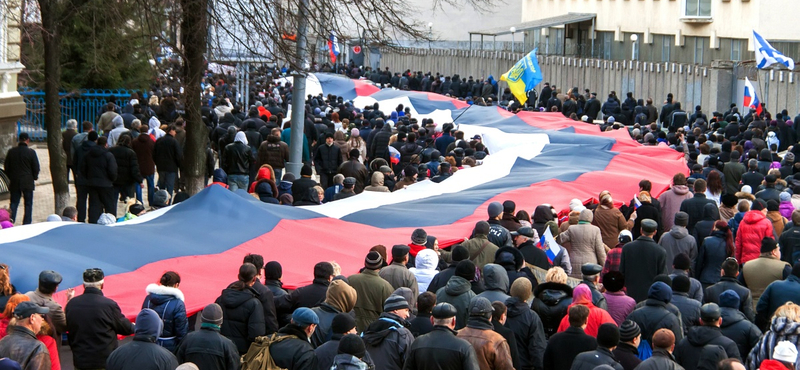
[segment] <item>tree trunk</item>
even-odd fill
[[[206,161],[205,151],[208,140],[208,130],[202,120],[201,113],[201,84],[204,71],[204,55],[207,44],[207,0],[181,0],[182,11],[181,32],[181,44],[183,48],[183,80],[185,88],[185,117],[187,138],[182,169],[182,176],[186,182],[186,190],[189,195],[194,195],[205,187],[205,173]]]
[[[60,70],[60,38],[57,18],[60,13],[57,0],[39,0],[42,23],[42,31],[44,51],[45,103],[45,126],[47,134],[47,144],[49,156],[50,170],[54,195],[54,213],[61,215],[64,208],[68,206],[70,200],[68,184],[68,176],[66,162],[66,157],[62,144],[61,118],[59,92]]]

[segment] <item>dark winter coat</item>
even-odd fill
[[[655,276],[662,274],[666,274],[668,264],[665,250],[649,237],[641,236],[623,247],[620,264],[620,272],[625,275],[625,285],[627,289],[627,294],[638,302],[645,300],[649,289]]]
[[[179,344],[188,332],[188,323],[184,301],[184,295],[179,289],[155,284],[149,284],[146,289],[148,296],[145,297],[142,308],[149,308],[155,311],[159,316],[163,323],[163,327],[162,331],[158,336],[158,343],[169,350],[174,354],[177,349]]]
[[[756,310],[760,318],[771,318],[776,309],[787,302],[800,302],[800,278],[794,275],[789,275],[784,281],[776,281],[770,284],[761,296],[756,306]],[[747,317],[747,312],[743,311],[745,314]],[[748,294],[748,299],[751,297]]]
[[[380,131],[376,133],[374,138],[372,141],[368,151],[369,160],[373,160],[378,158],[382,158],[388,162],[386,163],[390,163],[389,149],[388,148],[392,133],[392,129],[389,125],[385,125]]]
[[[309,343],[308,338],[302,328],[294,324],[289,324],[278,331],[278,336],[285,336],[292,335],[298,337],[283,340],[280,342],[272,344],[269,348],[270,354],[276,365],[280,368],[290,370],[313,370],[318,368],[318,360],[314,352],[313,346]]]
[[[687,330],[694,326],[699,325],[701,303],[698,301],[689,297],[687,293],[674,292],[671,303],[680,309],[683,327]]]
[[[663,225],[661,218],[661,211],[649,202],[644,202],[636,209],[637,217],[631,230],[634,240],[641,236],[641,221],[645,219],[651,219],[657,222],[658,226],[654,240],[659,240],[663,232],[664,232]]]
[[[565,284],[550,282],[539,284],[534,291],[534,300],[531,308],[538,314],[543,324],[546,337],[549,338],[556,333],[563,317],[567,315],[569,306],[572,302],[572,288]]]
[[[183,158],[182,150],[177,140],[169,134],[167,134],[155,141],[153,156],[155,164],[159,172],[178,172],[180,166]],[[226,171],[229,175],[232,173]]]
[[[132,184],[141,183],[143,180],[139,167],[137,155],[132,149],[125,146],[118,146],[111,147],[109,150],[116,160],[117,166],[117,176],[114,182],[114,186],[124,186]]]
[[[409,320],[409,329],[416,338],[420,336],[428,333],[433,330],[433,325],[431,322],[431,313],[418,313],[413,319]]]
[[[640,364],[636,369],[639,370],[684,370],[684,368],[677,364],[673,355],[665,349],[656,348],[653,351],[652,357],[651,357]]]
[[[513,364],[515,369],[521,369],[519,359],[518,349],[514,332],[510,329],[501,324],[497,320],[492,320],[492,324],[495,332],[501,335],[505,339],[508,344],[509,349]]]
[[[671,297],[671,292],[659,291],[654,292],[653,298],[648,298],[645,302],[644,306],[635,310],[626,318],[636,322],[641,330],[641,339],[652,343],[652,337],[655,332],[660,329],[665,328],[673,331],[677,341],[683,338],[682,324],[677,316],[667,309],[665,301],[669,301]]]
[[[700,362],[704,360],[704,355],[710,351],[703,351],[707,345],[716,345],[723,348],[728,358],[741,359],[736,343],[723,335],[718,327],[710,326],[698,326],[691,329],[688,333],[686,337],[678,342],[673,353],[677,362],[687,370],[695,370]]]
[[[275,297],[272,291],[258,280],[257,279],[252,288],[258,295],[257,298],[261,303],[264,313],[264,317],[266,325],[266,335],[268,335],[278,331],[280,327],[278,323],[275,305]]]
[[[105,368],[107,358],[118,345],[117,335],[131,335],[135,331],[132,323],[124,317],[117,303],[110,299],[105,297],[100,289],[90,287],[85,289],[84,294],[77,296],[68,302],[65,308],[68,336],[70,347],[73,354],[73,363],[76,368],[87,369],[94,369]]]
[[[705,303],[711,303],[711,302],[719,304],[719,296],[725,291],[730,289],[736,292],[740,299],[740,305],[739,310],[753,322],[755,319],[755,314],[753,311],[752,297],[749,289],[741,285],[736,278],[723,276],[718,283],[706,288],[704,296]]]
[[[342,163],[342,158],[340,148],[334,144],[329,146],[323,143],[317,147],[314,153],[314,164],[318,174],[326,174],[330,175],[335,174]]]
[[[263,309],[255,291],[251,288],[247,288],[243,290],[238,290],[230,288],[226,288],[222,292],[221,296],[217,298],[216,303],[221,306],[223,313],[223,323],[220,330],[221,334],[232,340],[241,354],[245,354],[256,337],[265,335],[266,329]]]
[[[613,353],[606,348],[602,347],[598,347],[596,350],[579,354],[575,359],[571,368],[573,370],[592,370],[601,365],[607,365],[612,367],[616,370],[624,370],[622,366],[617,361]]]
[[[238,141],[233,143],[232,143],[225,146],[225,150],[221,162],[221,167],[225,170],[228,175],[248,175],[250,165],[253,159],[252,157],[252,153],[248,145]]]
[[[716,284],[720,279],[721,265],[727,257],[727,247],[725,239],[725,233],[721,231],[714,231],[710,236],[704,239],[700,245],[695,266],[695,275],[700,282],[705,285]]]
[[[414,369],[419,370],[478,370],[479,368],[475,351],[468,341],[456,337],[456,332],[444,326],[436,326],[431,332],[416,339],[410,346],[404,368],[408,370]],[[376,369],[382,369],[382,367],[376,367]]]
[[[285,167],[285,163],[289,161],[289,149],[287,144],[281,141],[279,136],[271,135],[267,137],[266,141],[262,142],[258,150],[258,166],[265,164],[270,164],[275,169],[281,169]]]
[[[105,369],[112,370],[174,370],[178,365],[177,359],[173,353],[155,343],[158,335],[162,330],[162,324],[159,319],[153,311],[143,311],[138,315],[135,335],[133,341],[118,348],[109,356]]]
[[[409,357],[414,339],[413,335],[407,328],[407,322],[396,315],[389,313],[382,313],[378,320],[369,325],[362,335],[367,351],[372,359],[377,369],[395,370],[399,370],[403,368],[404,364]]]
[[[81,173],[84,178],[86,186],[101,187],[112,187],[117,175],[117,165],[114,156],[106,149],[100,146],[93,146],[82,160],[80,165],[81,169]]]
[[[19,190],[24,191],[34,190],[34,183],[38,178],[40,167],[38,157],[33,149],[29,148],[26,143],[19,143],[18,146],[11,148],[7,153],[4,162],[4,170],[10,181],[8,185],[11,191]]]
[[[286,312],[290,313],[300,307],[314,308],[318,306],[325,301],[327,289],[330,283],[327,279],[323,279],[315,278],[311,284],[299,288],[280,298],[275,301],[276,308],[279,314]]]
[[[318,370],[330,370],[332,365],[334,364],[334,360],[338,354],[338,346],[340,341],[343,336],[342,334],[333,334],[331,339],[315,349],[314,353],[318,361]],[[365,353],[365,357],[361,360],[368,365],[374,365],[370,356],[369,353]]]
[[[622,366],[624,370],[634,370],[642,361],[638,356],[638,349],[629,344],[624,342],[620,342],[616,348],[612,352],[618,361]]]
[[[132,143],[132,148],[136,154],[141,176],[149,176],[155,174],[155,164],[153,156],[154,154],[154,147],[155,143],[150,135],[139,135]]]
[[[206,370],[223,370],[238,369],[240,362],[240,355],[234,343],[229,339],[221,335],[218,329],[210,326],[203,326],[200,330],[194,331],[188,334],[181,343],[176,354],[179,363],[192,362],[201,369]]]
[[[452,304],[457,309],[456,322],[456,330],[460,329],[466,326],[467,319],[469,315],[468,308],[471,299],[476,296],[472,289],[470,282],[459,276],[453,276],[448,280],[447,284],[436,292],[436,303],[446,302]]]
[[[707,198],[704,193],[696,193],[693,198],[686,199],[681,204],[680,211],[686,212],[689,216],[689,220],[687,228],[691,234],[694,232],[694,227],[699,221],[703,219],[704,211],[704,207],[706,204],[710,204],[716,207],[716,203],[712,200]],[[720,218],[718,214],[716,218]]]
[[[354,192],[357,194],[361,193],[367,185],[371,183],[369,175],[369,170],[355,158],[351,158],[351,159],[341,164],[337,171],[346,177],[352,177],[356,179],[356,183],[354,187]]]
[[[520,360],[520,370],[527,370],[534,369],[539,370],[543,369],[543,356],[547,344],[542,323],[538,315],[534,313],[524,301],[521,301],[517,298],[513,297],[506,301],[506,306],[508,307],[507,318],[505,326],[514,332]]]
[[[580,327],[568,327],[565,331],[555,334],[549,340],[543,358],[543,365],[544,369],[553,370],[570,370],[577,355],[584,352],[593,351],[597,348],[597,343],[595,338],[586,334]]]
[[[723,335],[732,340],[737,344],[739,351],[741,355],[747,354],[757,344],[762,332],[738,310],[734,308],[724,307],[720,307],[722,322],[720,328]]]

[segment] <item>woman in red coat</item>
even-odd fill
[[[736,248],[736,257],[741,265],[753,259],[758,258],[760,254],[761,242],[765,237],[774,238],[772,222],[766,218],[766,206],[762,200],[758,199],[753,202],[752,209],[745,214],[739,226],[735,240]]]

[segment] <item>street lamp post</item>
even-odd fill
[[[634,60],[636,60],[636,51],[638,36],[637,34],[632,34],[630,37],[630,38],[632,42],[632,55],[631,59]]]
[[[513,55],[514,51],[514,46],[515,48],[514,42],[514,38],[516,30],[516,28],[515,27],[511,27],[510,30],[512,38],[511,51]]]
[[[432,30],[433,23],[431,22],[429,22],[427,26],[428,26],[429,49],[431,49]]]

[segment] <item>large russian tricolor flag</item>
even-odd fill
[[[359,107],[378,102],[386,112],[401,104],[411,108],[413,118],[432,118],[440,125],[459,117],[455,124],[469,137],[480,134],[491,153],[480,166],[461,170],[439,185],[426,180],[394,193],[366,192],[351,198],[319,206],[296,208],[261,203],[242,191],[235,193],[214,185],[182,203],[112,227],[71,223],[42,223],[0,231],[0,262],[10,264],[12,281],[20,292],[36,289],[38,272],[50,268],[65,276],[56,298],[64,301],[63,290],[74,286],[80,295],[83,269],[101,267],[106,273],[104,293],[118,302],[126,316],[133,318],[141,307],[147,284],[156,282],[165,271],[174,270],[180,274],[188,313],[196,312],[219,296],[221,290],[235,279],[243,257],[251,252],[282,263],[285,286],[297,287],[311,282],[314,264],[320,261],[337,261],[346,276],[358,272],[370,247],[377,245],[408,244],[412,231],[419,226],[440,239],[440,246],[449,246],[468,236],[477,221],[486,219],[488,203],[513,199],[519,209],[531,210],[544,202],[565,209],[572,198],[591,199],[604,189],[620,196],[636,193],[640,179],[651,179],[655,196],[667,188],[675,172],[688,172],[682,155],[664,146],[643,146],[632,140],[624,130],[600,132],[598,126],[572,121],[557,113],[521,113],[516,116],[498,107],[468,106],[463,102],[433,94],[392,90],[380,90],[366,83],[327,75],[313,75],[309,90],[318,85],[321,93],[345,97]]]

